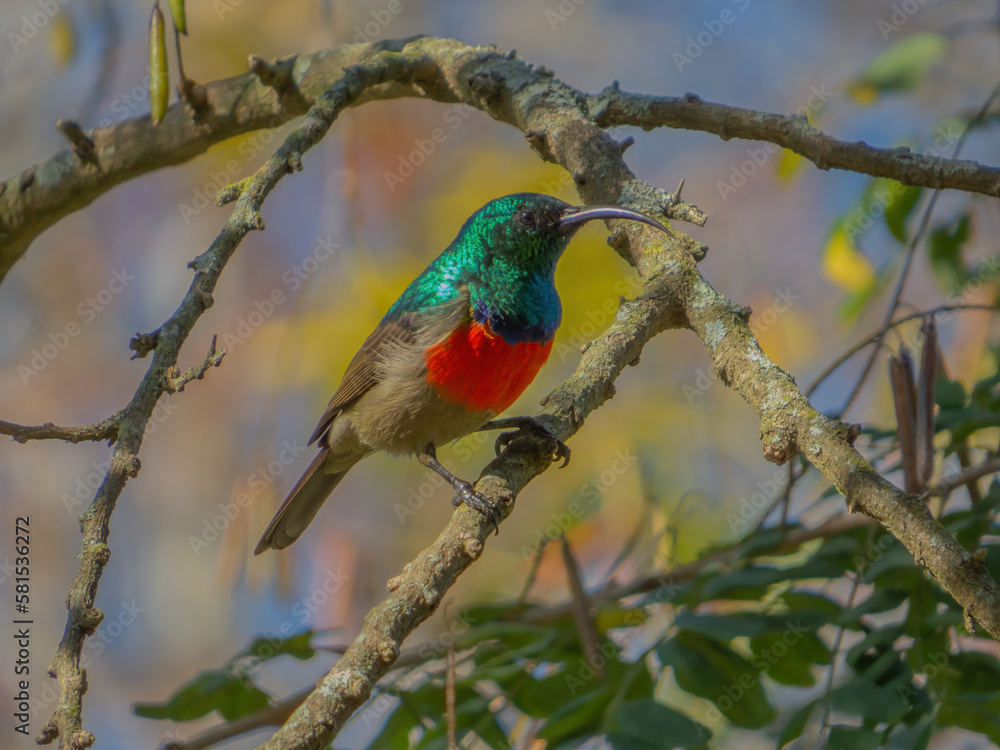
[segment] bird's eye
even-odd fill
[[[519,224],[527,228],[533,228],[536,224],[536,217],[533,211],[527,209],[523,209],[517,213],[517,220]]]

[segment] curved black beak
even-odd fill
[[[606,219],[623,219],[639,221],[655,227],[672,236],[676,236],[673,231],[653,218],[634,210],[612,205],[595,205],[593,206],[570,206],[564,209],[558,224],[562,228],[571,229],[591,220]]]

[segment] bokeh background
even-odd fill
[[[300,542],[283,554],[249,555],[271,513],[312,457],[302,447],[355,350],[399,292],[452,239],[465,217],[489,199],[514,191],[542,191],[577,200],[568,175],[538,159],[518,132],[473,111],[426,102],[396,101],[369,105],[345,115],[265,204],[266,232],[250,234],[224,273],[215,302],[183,350],[183,365],[200,362],[214,333],[228,352],[221,367],[164,402],[143,445],[141,474],[127,485],[112,522],[111,558],[97,598],[106,618],[85,651],[90,660],[85,722],[104,747],[153,747],[180,735],[169,724],[135,717],[132,702],[163,700],[200,669],[219,666],[258,635],[291,625],[327,629],[327,644],[348,643],[391,577],[438,533],[451,511],[450,494],[413,460],[376,456],[355,468]],[[186,73],[201,81],[241,74],[249,53],[271,58],[352,42],[428,33],[509,48],[582,90],[597,92],[617,79],[623,89],[667,96],[693,92],[706,99],[774,112],[801,112],[838,138],[922,149],[956,141],[946,117],[977,110],[995,85],[999,59],[994,2],[920,2],[889,30],[896,4],[887,1],[562,2],[381,2],[218,0],[188,3],[190,36],[182,41]],[[42,234],[0,287],[0,418],[21,423],[84,424],[99,421],[127,403],[149,363],[129,360],[129,337],[155,328],[174,310],[191,280],[185,264],[208,246],[229,212],[213,205],[216,190],[252,173],[281,142],[282,130],[237,137],[185,165],[131,180]],[[726,515],[777,473],[761,456],[756,417],[735,394],[714,381],[702,344],[688,332],[667,332],[619,380],[618,393],[573,439],[570,467],[545,473],[522,493],[515,513],[450,595],[457,604],[516,595],[527,575],[529,551],[574,500],[585,502],[589,514],[566,530],[592,584],[600,583],[653,496],[673,534],[670,557],[679,562],[735,535]],[[868,179],[767,152],[752,174],[734,177],[761,146],[688,132],[621,130],[637,139],[626,160],[639,177],[670,190],[686,177],[684,196],[711,217],[704,228],[680,226],[711,248],[701,270],[718,290],[758,313],[755,329],[766,352],[803,385],[882,321],[885,295],[857,304],[881,273],[896,269],[898,244],[878,225],[863,235],[860,254],[830,242],[832,225],[855,204]],[[70,0],[64,4],[9,0],[0,5],[0,174],[8,177],[66,147],[53,123],[75,117],[87,128],[148,114],[146,46],[149,2]],[[33,737],[49,715],[51,696],[43,673],[65,626],[64,594],[76,574],[80,540],[77,518],[90,502],[110,452],[104,444],[0,443],[0,561],[12,559],[14,516],[31,516]],[[573,242],[556,275],[566,312],[553,357],[511,413],[532,413],[543,396],[573,372],[582,346],[609,325],[620,295],[634,294],[634,276],[605,244],[605,228],[591,225]],[[929,30],[946,33],[947,45],[929,56],[920,87],[898,95],[868,90],[857,77],[866,64],[901,38]],[[970,381],[985,374],[989,316],[953,315],[941,331],[948,367]],[[304,664],[286,658],[270,663],[259,681],[281,697],[317,679],[335,661],[332,653]],[[877,425],[893,420],[882,363],[849,417]],[[473,478],[492,456],[492,439],[473,438],[441,450],[459,473]],[[967,252],[973,257],[994,252],[1000,223],[995,201],[981,199]],[[905,295],[907,310],[942,304],[945,296],[921,253]],[[555,602],[567,598],[563,566],[552,553],[543,560],[532,595]],[[850,363],[816,393],[819,408],[837,409],[854,383],[860,360]],[[792,516],[830,514],[842,500],[819,498],[825,486],[807,482],[796,493]],[[993,164],[1000,162],[999,143],[987,129],[970,137],[962,156]],[[11,705],[10,639],[1,639],[0,703]],[[72,322],[82,330],[52,357],[38,356]],[[965,197],[944,195],[937,214],[946,218]],[[447,135],[429,154],[419,151],[436,127]],[[355,747],[366,734],[355,726],[336,746]],[[4,728],[5,747],[35,746]],[[443,623],[438,615],[415,636],[430,638]],[[9,578],[0,588],[5,613],[12,596]],[[253,498],[248,510],[232,502],[239,491]],[[182,728],[187,734],[216,721],[212,717]]]

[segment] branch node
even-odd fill
[[[182,76],[178,81],[177,86],[177,91],[179,99],[185,103],[191,109],[194,121],[203,121],[208,113],[208,103],[207,92],[204,86],[191,79]]]
[[[474,536],[468,536],[463,542],[463,548],[466,554],[470,559],[475,560],[481,556],[483,549],[483,544],[479,539]]]
[[[104,619],[104,614],[99,608],[90,607],[83,610],[79,619],[79,625],[88,635],[92,634]]]
[[[380,658],[387,664],[393,664],[399,655],[399,647],[393,642],[388,640],[384,640],[377,646],[377,652]]]
[[[160,328],[150,333],[146,334],[137,332],[134,337],[130,340],[129,349],[135,352],[130,359],[144,358],[157,347]]]
[[[977,628],[977,624],[970,607],[965,609],[964,614],[964,624],[966,629],[970,635],[975,635]]]
[[[248,177],[224,187],[218,191],[216,199],[216,206],[221,207],[235,201],[241,197],[252,177]]]
[[[36,739],[36,743],[42,745],[51,743],[58,737],[59,731],[54,717],[48,720],[43,727],[39,735]],[[54,674],[49,675],[54,678]]]
[[[107,544],[98,542],[92,546],[92,553],[95,561],[102,565],[106,565],[109,561],[111,556],[111,551]]]
[[[286,169],[287,173],[292,174],[296,172],[300,172],[303,170],[302,157],[301,153],[293,150],[286,159]]]
[[[74,153],[83,160],[87,160],[92,158],[95,150],[95,142],[87,135],[78,122],[71,119],[61,119],[56,122],[56,127],[70,142]]]
[[[633,145],[635,144],[635,140],[633,136],[629,136],[617,143],[617,147],[620,153],[623,154]]]
[[[747,305],[741,307],[738,311],[738,315],[745,322],[749,321],[753,312],[752,307]]]
[[[403,573],[388,580],[386,585],[387,591],[394,592],[401,586],[405,579],[405,568]]]
[[[85,750],[93,745],[95,741],[95,737],[91,732],[81,729],[72,733],[67,744],[73,750]]]
[[[537,75],[541,77],[552,78],[556,75],[553,70],[543,65],[537,68],[536,71]]]
[[[265,231],[265,223],[262,215],[257,209],[250,209],[244,214],[242,218],[244,226],[247,230],[252,230]]]
[[[257,55],[249,55],[247,63],[248,69],[252,71],[264,85],[275,90],[279,95],[285,93],[291,80],[292,68],[292,63],[290,59],[280,59],[270,63]]]
[[[980,546],[963,561],[963,565],[969,568],[984,568],[988,553],[986,548]]]
[[[137,477],[141,469],[141,461],[138,456],[133,454],[124,458],[126,474],[131,478]]]
[[[861,424],[857,423],[852,423],[847,425],[847,430],[846,439],[851,446],[853,446],[858,438],[861,434],[863,428]]]

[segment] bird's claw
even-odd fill
[[[521,426],[517,430],[500,433],[495,442],[495,453],[498,457],[508,445],[518,438],[528,436],[535,437],[549,441],[552,446],[551,452],[553,461],[562,461],[559,468],[565,467],[569,462],[572,450],[550,430],[539,422],[533,422],[526,426]]]
[[[487,522],[493,526],[497,535],[499,534],[499,524],[502,518],[499,508],[482,494],[473,489],[471,483],[463,480],[456,488],[457,494],[453,501],[453,508],[463,504],[478,512],[486,518]]]

